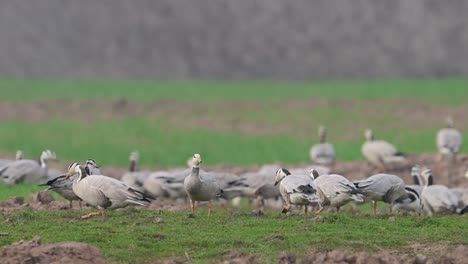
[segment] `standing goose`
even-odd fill
[[[48,149],[42,152],[39,161],[33,160],[20,160],[12,162],[8,164],[0,169],[0,175],[4,182],[10,185],[15,184],[21,182],[36,182],[47,178],[47,172],[48,168],[47,164],[48,160],[56,159],[56,155]]]
[[[385,141],[381,140],[374,140],[373,130],[367,129],[365,133],[366,142],[362,146],[361,152],[366,158],[369,162],[378,167],[378,171],[381,172],[385,171],[385,165],[393,163],[402,163],[406,162],[406,158],[405,158],[403,153],[399,151],[391,144]]]
[[[403,180],[399,177],[395,175],[387,174],[375,174],[366,179],[354,182],[354,184],[357,188],[360,191],[369,199],[372,201],[372,212],[374,216],[376,213],[377,201],[382,201],[391,204],[390,209],[390,214],[392,211],[392,207],[395,201],[402,199],[407,198],[407,193],[405,189],[406,186]]]
[[[448,117],[446,121],[447,121],[447,127],[440,130],[437,135],[436,142],[438,148],[439,154],[439,160],[442,160],[444,156],[448,156],[454,160],[460,149],[462,145],[462,135],[458,130],[454,128],[454,123],[452,118]]]
[[[211,214],[212,203],[211,200],[216,197],[221,195],[222,191],[223,192],[213,174],[200,175],[200,164],[203,162],[199,153],[193,155],[192,162],[192,169],[190,175],[185,178],[184,183],[184,188],[190,200],[192,215],[195,215],[196,201],[208,201],[208,216],[212,215]]]
[[[81,199],[74,193],[73,188],[74,177],[67,177],[66,173],[52,179],[48,181],[44,184],[38,186],[48,186],[47,190],[53,191],[57,193],[64,198],[69,201],[69,208],[72,209],[72,201],[79,200],[79,205],[81,209]],[[97,166],[95,160],[88,160],[85,168],[86,176],[95,175],[89,173]],[[70,170],[72,163],[67,170]]]
[[[329,165],[334,163],[335,159],[335,152],[334,148],[332,144],[326,142],[326,136],[327,130],[324,126],[320,126],[319,131],[320,143],[318,144],[313,145],[310,150],[310,157],[312,161],[318,164],[325,165]]]
[[[308,211],[308,205],[318,203],[320,206],[320,200],[317,195],[316,186],[312,178],[308,176],[304,175],[292,175],[287,169],[280,168],[276,173],[274,186],[279,185],[281,195],[286,204],[286,205],[283,209],[283,213],[287,213],[290,209],[291,205],[304,205],[304,213],[307,217]]]
[[[82,216],[81,218],[85,219],[97,215],[105,215],[105,209],[112,209],[125,207],[131,205],[147,206],[150,202],[142,193],[130,188],[120,181],[110,177],[101,175],[97,176],[88,176],[86,169],[77,163],[70,165],[66,178],[76,175],[73,182],[73,192],[81,199],[90,205],[99,209],[99,212],[93,212]]]
[[[335,207],[338,214],[341,207],[351,201],[362,202],[364,201],[364,197],[362,193],[355,187],[353,183],[341,175],[336,174],[324,175],[319,176],[319,173],[315,169],[311,169],[310,174],[314,181],[317,187],[317,192],[320,198],[322,208],[317,212],[320,213],[324,206],[328,206]]]
[[[425,186],[422,192],[422,199],[425,213],[430,216],[434,214],[451,214],[457,212],[458,202],[457,198],[446,186],[440,185],[431,185],[433,181],[432,171],[427,168],[422,171],[422,176],[425,180]]]

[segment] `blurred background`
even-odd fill
[[[465,76],[468,72],[468,1],[457,0],[448,2],[420,0],[357,1],[317,0],[312,1],[250,0],[223,1],[209,0],[73,1],[48,0],[38,1],[0,1],[0,157],[12,158],[17,149],[22,149],[27,158],[37,157],[43,149],[52,149],[64,163],[91,158],[106,166],[126,167],[129,152],[138,148],[143,166],[156,167],[182,166],[194,152],[201,152],[207,165],[225,164],[247,166],[277,161],[289,164],[309,163],[309,147],[319,140],[317,130],[319,125],[328,126],[328,141],[334,143],[338,160],[361,160],[364,128],[374,128],[376,137],[390,141],[407,153],[436,153],[435,137],[447,116],[452,116],[458,129],[467,137],[468,83]]]

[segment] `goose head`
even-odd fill
[[[365,135],[365,139],[368,141],[373,141],[374,139],[374,135],[372,129],[366,129],[364,135]]]
[[[88,159],[86,162],[85,169],[88,175],[92,173],[90,172],[94,170],[94,169],[98,169],[99,167],[94,159]]]
[[[16,155],[16,160],[22,160],[24,158],[24,154],[22,150],[17,150]]]
[[[412,167],[411,171],[411,175],[413,179],[414,184],[417,185],[421,185],[422,187],[423,183],[421,177],[421,169],[419,165],[416,165]]]
[[[449,128],[454,128],[454,122],[452,117],[451,116],[447,116],[449,117],[446,117],[446,127]]]
[[[326,142],[326,138],[327,128],[323,126],[319,126],[318,134],[319,132],[320,143],[324,143]]]
[[[200,154],[197,153],[193,155],[191,162],[193,167],[199,167],[199,165],[203,162],[201,157]]]
[[[287,169],[281,168],[279,169],[278,169],[275,175],[275,181],[274,185],[276,186],[277,185],[287,176],[291,174]]]
[[[426,168],[422,170],[421,175],[424,178],[425,182],[425,186],[429,186],[434,184],[433,176],[432,173],[431,169],[427,168]]]
[[[319,176],[319,174],[317,170],[313,168],[312,168],[309,173],[309,176],[314,180],[318,178]]]
[[[135,151],[131,152],[129,159],[130,161],[137,162],[139,161],[140,156],[138,151]]]
[[[47,166],[47,161],[50,160],[57,160],[56,154],[53,152],[49,150],[46,150],[42,152],[40,158],[39,157],[40,163],[42,168],[46,168]]]
[[[79,176],[78,181],[87,176],[88,175],[85,168],[84,168],[79,164],[76,162],[73,163],[68,166],[68,171],[65,178],[67,179],[73,176],[78,174]]]

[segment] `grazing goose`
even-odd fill
[[[64,198],[69,201],[69,208],[72,209],[72,201],[76,200],[79,201],[79,205],[81,209],[81,200],[73,191],[73,186],[74,178],[69,177],[65,174],[55,177],[44,184],[38,186],[48,186],[47,190],[53,191],[57,193]],[[90,170],[91,171],[97,167],[95,160],[88,160],[85,168],[86,176],[95,175],[97,174],[90,174]],[[70,170],[70,164],[68,170]]]
[[[419,215],[423,209],[423,205],[420,194],[418,191],[406,185],[405,190],[407,194],[407,198],[403,198],[399,199],[394,202],[393,209],[396,211],[401,210],[413,212],[417,212]]]
[[[319,131],[320,143],[318,144],[313,145],[310,150],[310,157],[312,161],[318,164],[325,165],[329,165],[334,163],[335,159],[335,152],[334,148],[332,144],[326,142],[326,134],[327,130],[324,126],[320,126]]]
[[[366,197],[372,201],[372,212],[374,216],[376,213],[377,201],[382,201],[391,204],[390,209],[390,214],[392,211],[392,207],[395,201],[407,198],[406,186],[403,180],[399,177],[395,175],[387,174],[375,174],[366,179],[354,182],[354,184],[360,192],[361,191]]]
[[[256,206],[259,211],[263,208],[265,204],[265,200],[278,200],[281,195],[278,187],[273,185],[271,181],[271,175],[276,173],[277,170],[281,168],[279,165],[272,164],[270,165],[264,165],[256,172],[248,172],[240,175],[240,177],[245,178],[245,182],[249,187],[245,189],[244,196],[249,198],[249,203],[251,198],[256,198]]]
[[[125,183],[128,186],[132,188],[142,192],[144,191],[144,186],[143,188],[144,183],[148,178],[151,172],[149,171],[139,171],[137,166],[140,156],[138,151],[133,151],[130,155],[130,162],[129,171],[126,173],[121,177],[121,181]]]
[[[422,193],[422,191],[424,187],[424,183],[422,178],[421,177],[421,170],[420,166],[416,165],[412,167],[411,171],[411,175],[414,184],[410,185],[408,185],[406,186],[416,191],[420,196]]]
[[[432,171],[427,168],[422,171],[422,176],[425,181],[425,186],[422,192],[421,198],[423,202],[424,208],[425,213],[430,216],[434,214],[448,214],[457,213],[458,202],[457,198],[446,186],[440,185],[431,185],[433,181]]]
[[[0,175],[4,182],[11,185],[21,182],[36,182],[41,180],[46,179],[48,166],[47,165],[48,160],[56,159],[56,155],[48,149],[42,152],[39,161],[33,160],[20,160],[12,162],[8,164],[0,169]]]
[[[374,140],[373,130],[367,129],[365,133],[366,142],[362,146],[361,150],[366,159],[374,165],[378,167],[379,172],[385,171],[385,165],[393,163],[402,163],[406,161],[403,153],[399,151],[391,144],[385,141],[381,140]]]
[[[280,168],[276,173],[274,186],[279,185],[281,195],[286,204],[282,212],[287,213],[290,209],[291,205],[304,205],[304,213],[307,217],[308,211],[308,204],[320,204],[319,196],[317,196],[316,186],[312,178],[308,176],[304,175],[292,175],[287,169]]]
[[[70,165],[66,178],[76,175],[73,182],[73,192],[81,199],[90,205],[99,209],[99,212],[93,212],[82,216],[81,218],[85,219],[97,215],[105,215],[105,209],[112,209],[125,207],[131,205],[147,206],[150,202],[142,193],[130,188],[120,181],[110,177],[101,175],[97,176],[88,176],[86,169],[77,163]]]
[[[335,207],[338,214],[341,207],[351,201],[362,202],[364,201],[364,197],[362,193],[355,187],[353,183],[341,175],[336,174],[324,175],[319,176],[319,173],[315,169],[311,169],[310,174],[314,181],[317,187],[317,192],[320,198],[322,208],[317,212],[320,213],[324,206],[328,206]]]
[[[447,121],[447,127],[440,130],[437,135],[436,142],[438,148],[439,154],[439,160],[442,160],[444,156],[448,156],[455,160],[457,154],[462,146],[462,136],[460,132],[454,128],[454,123],[452,118],[448,117],[446,121]]]
[[[196,201],[208,201],[208,216],[212,215],[211,214],[211,210],[212,204],[211,200],[218,196],[220,196],[223,191],[220,187],[219,184],[213,174],[200,175],[200,164],[203,162],[199,153],[193,155],[192,162],[192,169],[190,174],[185,178],[184,183],[184,188],[190,200],[192,215],[196,214],[195,213]]]

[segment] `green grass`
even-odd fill
[[[46,103],[53,98],[61,98],[71,100],[86,100],[97,103],[118,97],[148,103],[171,99],[179,108],[187,109],[196,104],[202,105],[195,112],[165,110],[164,115],[142,114],[136,118],[124,115],[117,118],[99,117],[100,108],[82,109],[81,118],[70,115],[60,115],[61,106],[54,106],[50,116],[37,121],[14,119],[0,119],[0,152],[13,153],[18,149],[24,150],[28,158],[38,156],[43,149],[53,149],[61,159],[69,161],[93,158],[103,165],[126,166],[129,152],[137,148],[141,152],[142,164],[146,166],[178,166],[185,165],[186,158],[199,151],[208,164],[254,165],[279,161],[285,163],[303,163],[309,160],[308,152],[311,145],[317,142],[316,130],[319,123],[329,127],[329,141],[335,144],[338,160],[355,160],[363,158],[360,151],[363,140],[362,132],[367,126],[375,129],[376,137],[390,141],[405,153],[435,152],[435,135],[438,129],[443,126],[443,117],[413,116],[411,112],[400,111],[402,107],[419,104],[421,109],[432,108],[432,112],[439,111],[444,116],[465,109],[468,96],[468,80],[448,79],[443,80],[406,80],[279,82],[242,81],[238,82],[204,81],[174,81],[34,80],[0,80],[0,101],[29,101],[42,100]],[[185,120],[212,120],[223,125],[213,128],[206,128],[203,124],[196,127]],[[220,107],[220,100],[230,102],[233,106],[250,101],[247,108]],[[464,135],[468,138],[468,126],[461,120],[456,120]],[[242,127],[259,127],[258,131],[251,133],[242,131]],[[462,148],[462,153],[466,153],[466,148]]]
[[[396,98],[409,97],[430,99],[434,101],[454,103],[458,104],[466,102],[468,95],[467,88],[468,80],[462,79],[430,80],[407,80],[339,81],[288,82],[284,81],[238,81],[234,82],[218,81],[176,81],[108,80],[8,80],[4,79],[0,81],[0,101],[19,101],[54,98],[83,99],[87,100],[92,99],[126,98],[132,100],[152,101],[156,100],[171,99],[187,101],[200,100],[218,100],[222,99],[247,100],[281,100],[287,98],[321,97],[326,98],[361,99],[388,98]]]
[[[388,216],[373,217],[364,215],[358,216],[347,214],[324,214],[325,223],[315,223],[301,216],[282,216],[275,212],[270,212],[262,217],[253,217],[246,211],[233,215],[228,211],[217,208],[211,218],[207,218],[205,209],[200,210],[195,219],[186,218],[187,211],[173,212],[154,210],[140,210],[130,208],[120,211],[109,211],[106,218],[97,217],[84,221],[78,216],[88,211],[36,211],[25,209],[15,211],[9,215],[0,215],[0,232],[10,232],[9,236],[1,238],[0,245],[5,245],[21,239],[29,240],[38,234],[44,242],[74,241],[87,243],[99,247],[111,262],[128,263],[149,262],[156,259],[172,257],[181,258],[187,252],[193,259],[195,263],[208,263],[231,251],[258,256],[263,264],[276,262],[280,253],[284,251],[303,257],[310,249],[345,249],[353,251],[379,251],[383,249],[405,251],[413,243],[429,244],[447,240],[450,245],[468,244],[468,221],[467,217],[449,216],[428,218],[424,217],[397,217],[395,222],[388,221]],[[160,217],[163,221],[158,223],[155,217]]]

